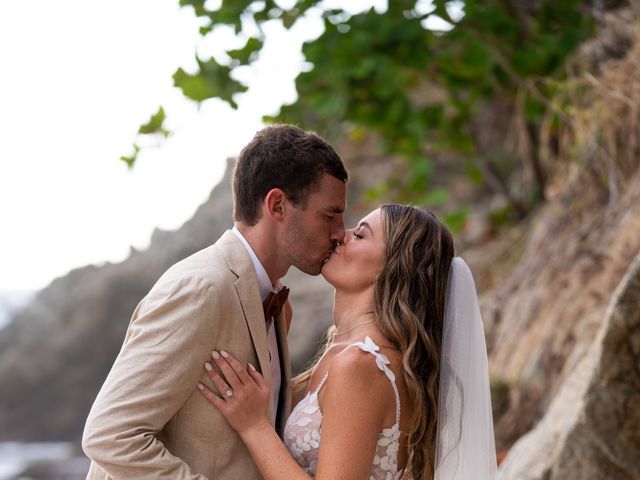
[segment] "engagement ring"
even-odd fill
[[[229,398],[233,396],[233,391],[230,389],[228,389],[225,393],[225,397]]]

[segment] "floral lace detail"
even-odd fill
[[[327,372],[314,392],[309,393],[296,405],[286,423],[284,434],[284,442],[294,459],[302,466],[306,473],[315,476],[321,435],[322,415],[318,401],[318,394],[329,376]],[[393,426],[383,429],[379,437],[369,480],[396,480],[401,478],[402,472],[397,470],[397,458],[399,446],[399,438],[401,433],[399,425],[400,417],[400,406],[399,395],[395,381],[395,376],[388,366],[390,362],[387,357],[379,352],[379,347],[372,341],[370,337],[366,337],[364,341],[355,343],[348,347],[355,346],[375,357],[377,367],[384,372],[391,382],[396,399],[396,421]]]
[[[377,479],[393,480],[400,479],[402,472],[397,470],[397,458],[399,446],[399,439],[401,432],[398,423],[389,428],[383,429],[380,440],[378,440],[376,452],[373,462],[373,471],[370,480],[379,480]],[[377,470],[383,475],[374,477],[373,473]]]
[[[298,403],[291,413],[286,424],[284,434],[284,442],[291,454],[298,463],[309,474],[313,476],[316,472],[321,430],[322,415],[319,407],[318,398],[318,394],[329,374],[325,374],[317,389],[306,396]]]

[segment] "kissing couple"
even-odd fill
[[[134,311],[121,350],[92,407],[85,426],[82,447],[92,461],[87,479],[332,479],[390,479],[483,480],[495,478],[496,463],[485,340],[473,277],[463,259],[454,256],[453,236],[435,216],[412,206],[384,205],[365,216],[355,227],[346,230],[343,223],[348,175],[341,159],[322,138],[291,125],[274,125],[259,131],[239,155],[233,177],[234,225],[212,245],[175,264],[164,273]],[[321,274],[334,288],[333,324],[321,355],[309,370],[292,379],[286,338],[292,317],[287,288],[280,281],[292,265],[311,276]]]

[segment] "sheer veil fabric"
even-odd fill
[[[494,480],[497,471],[486,345],[475,285],[470,269],[461,257],[454,257],[451,266],[447,296],[442,345],[437,438],[434,480]]]

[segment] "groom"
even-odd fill
[[[275,125],[259,131],[238,157],[233,177],[234,227],[222,235],[217,242],[169,268],[135,309],[121,350],[92,408],[86,423],[82,446],[92,461],[87,479],[260,479],[259,474],[241,440],[218,412],[209,405],[196,388],[199,381],[213,388],[202,366],[211,358],[211,350],[227,351],[243,362],[256,366],[272,386],[273,397],[269,407],[269,419],[282,432],[291,404],[290,375],[286,337],[292,311],[287,302],[281,311],[265,314],[262,303],[281,287],[279,280],[292,265],[311,275],[317,275],[336,244],[344,235],[343,219],[347,174],[342,161],[330,145],[317,136],[290,125]],[[234,395],[231,389],[219,395]]]

